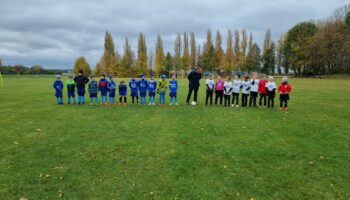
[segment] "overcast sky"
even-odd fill
[[[203,43],[207,29],[211,29],[213,33],[220,29],[223,36],[223,44],[226,43],[227,29],[233,30],[245,28],[253,33],[255,41],[261,45],[266,29],[271,28],[273,39],[278,39],[281,34],[297,23],[303,21],[325,18],[331,15],[335,9],[349,3],[349,0],[220,0],[127,0],[123,1],[113,0],[83,0],[79,1],[67,0],[0,0],[0,57],[4,64],[20,64],[28,66],[39,64],[47,68],[72,68],[75,59],[79,56],[84,55],[93,68],[103,53],[104,34],[107,29],[112,33],[118,51],[123,53],[124,37],[128,37],[135,52],[137,47],[137,36],[140,31],[145,32],[148,48],[154,50],[156,34],[162,35],[165,50],[173,52],[176,32],[195,32],[198,43]]]

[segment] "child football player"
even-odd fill
[[[76,104],[75,93],[75,83],[73,79],[73,76],[69,75],[65,85],[67,90],[68,96],[67,94],[68,98],[68,104],[70,104],[70,100],[72,97],[74,104]]]
[[[99,88],[101,99],[100,103],[106,105],[107,105],[108,101],[107,100],[108,84],[108,82],[105,78],[105,75],[101,75],[101,77],[99,83]]]
[[[213,95],[214,87],[215,83],[213,79],[212,78],[212,74],[210,74],[208,79],[206,81],[206,101],[205,105],[208,105],[208,100],[210,100],[210,105],[212,105]]]
[[[177,97],[178,83],[176,79],[176,76],[174,75],[172,75],[172,80],[169,81],[169,85],[170,93],[169,92],[170,100],[170,104],[168,105],[172,105],[172,104],[174,100],[175,105],[179,105],[177,101]]]
[[[273,108],[274,106],[274,100],[275,96],[276,84],[274,81],[272,76],[270,76],[268,82],[266,84],[266,88],[268,100],[267,101],[268,108]]]
[[[218,79],[215,86],[215,105],[217,105],[217,102],[220,97],[220,105],[222,105],[223,96],[224,84],[224,80],[222,80],[221,76],[218,76]]]
[[[136,81],[134,77],[133,76],[130,82],[129,81],[129,85],[131,92],[132,104],[134,104],[135,100],[136,97],[136,103],[138,103],[138,98],[139,98],[138,96],[139,84],[137,80]]]
[[[122,105],[123,99],[124,101],[124,106],[128,105],[127,104],[127,96],[126,98],[127,92],[127,85],[123,82],[125,81],[121,80],[118,88],[119,92],[119,106]]]
[[[154,76],[152,74],[151,78],[148,83],[148,89],[149,101],[149,105],[153,105],[154,107],[155,103],[155,95],[157,86],[157,82],[154,80]]]
[[[167,86],[166,75],[162,74],[164,75],[161,75],[161,79],[158,81],[157,92],[159,95],[159,105],[161,106],[165,106],[165,95],[167,88]]]
[[[242,80],[241,82],[240,76],[241,78],[240,74],[238,74],[235,76],[235,80],[233,82],[232,99],[232,106],[233,108],[236,104],[236,107],[239,107],[239,96]]]
[[[63,82],[59,79],[61,79],[61,76],[60,75],[56,75],[56,80],[54,82],[53,87],[55,90],[55,95],[57,99],[57,104],[63,104],[63,86],[64,88]]]
[[[256,99],[258,94],[258,90],[259,80],[257,78],[257,73],[255,72],[253,72],[253,74],[252,78],[250,82],[250,94],[249,107],[254,106],[252,107],[256,107]]]
[[[279,86],[278,90],[280,94],[280,110],[288,110],[288,105],[289,95],[290,91],[291,93],[292,87],[289,83],[288,85],[288,79],[287,77],[283,77],[282,82]]]
[[[91,80],[88,85],[88,89],[90,96],[90,105],[93,105],[93,101],[95,100],[95,105],[98,105],[98,100],[97,96],[98,90],[98,85],[97,81],[96,81],[94,76],[92,76],[94,75],[90,76]]]
[[[242,95],[242,107],[246,107],[247,105],[249,93],[250,86],[249,75],[245,75],[244,79],[241,83]]]
[[[259,98],[259,107],[261,108],[262,106],[263,105],[265,109],[266,105],[266,100],[267,94],[266,85],[268,81],[266,79],[266,75],[264,74],[263,73],[262,78],[259,82],[258,87],[258,92],[260,97]],[[262,100],[263,100],[263,104],[262,104]]]
[[[141,80],[139,82],[140,99],[140,101],[141,105],[145,105],[146,103],[146,99],[147,91],[148,83],[146,79],[145,80],[145,76],[142,72],[141,76]]]
[[[233,86],[231,80],[231,76],[228,76],[227,80],[224,83],[224,106],[230,106],[231,99],[230,101],[230,99]]]
[[[112,75],[110,75],[109,78],[110,80],[107,85],[108,89],[109,97],[109,104],[113,104],[116,105],[115,98],[116,84],[113,79]]]

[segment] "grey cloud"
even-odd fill
[[[176,1],[164,0],[145,0],[141,1],[135,0],[123,1],[103,0],[95,1],[91,0],[81,1],[60,0],[56,1],[50,0],[29,0],[25,1],[15,0],[0,0],[0,58],[6,64],[21,64],[28,65],[39,64],[52,68],[70,68],[78,56],[84,55],[93,67],[103,53],[103,37],[106,30],[110,31],[113,35],[118,51],[122,54],[125,37],[128,37],[132,48],[136,51],[138,33],[142,31],[146,36],[148,48],[154,50],[156,35],[161,34],[163,38],[165,50],[172,52],[174,48],[174,42],[177,32],[195,32],[197,43],[202,44],[205,38],[206,31],[209,27],[215,35],[216,30],[220,30],[223,36],[223,45],[224,47],[228,28],[232,30],[245,28],[254,33],[254,40],[260,44],[262,43],[266,29],[271,28],[274,41],[296,23],[313,19],[325,18],[332,14],[333,10],[349,2],[345,0],[322,1],[312,0],[305,1],[297,0],[268,0],[264,1],[254,0],[180,0]]]

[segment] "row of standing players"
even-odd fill
[[[76,77],[69,76],[68,80],[64,85],[59,75],[57,75],[53,86],[55,90],[55,94],[58,104],[63,104],[63,89],[66,87],[68,99],[68,104],[70,104],[72,99],[74,104],[76,103],[75,94],[75,89],[77,90],[78,98],[78,104],[85,104],[85,85],[88,84],[88,90],[90,98],[90,104],[98,105],[98,103],[105,105],[116,104],[116,92],[117,86],[112,76],[109,76],[109,82],[103,74],[98,83],[93,75],[89,79],[83,76],[81,71]],[[165,75],[162,75],[160,80],[156,81],[153,75],[148,82],[143,73],[140,80],[132,78],[127,86],[123,80],[121,80],[118,87],[119,97],[119,105],[127,106],[127,91],[129,86],[131,93],[131,98],[132,104],[139,103],[142,105],[146,105],[146,97],[148,92],[149,100],[149,105],[155,105],[155,99],[156,93],[159,94],[159,105],[164,106],[165,104],[165,97],[168,85]],[[179,106],[177,98],[178,83],[174,75],[169,82],[169,87],[170,105],[174,104]],[[100,102],[98,99],[98,91],[100,94]]]
[[[249,81],[249,75],[245,75],[242,81],[240,75],[236,75],[234,81],[231,81],[231,76],[228,76],[226,82],[219,76],[217,81],[215,83],[211,76],[206,81],[206,106],[210,101],[210,106],[213,102],[213,94],[215,90],[215,104],[218,104],[218,99],[222,105],[224,99],[224,106],[228,106],[235,107],[239,107],[239,96],[241,92],[241,103],[242,107],[248,107],[248,96],[249,98],[249,107],[257,107],[257,99],[259,94],[259,107],[263,107],[274,108],[274,99],[276,95],[276,91],[277,87],[275,82],[273,76],[269,76],[268,81],[263,73],[261,81],[257,77],[257,73],[253,73],[252,77]],[[289,94],[292,90],[292,86],[288,82],[288,77],[283,77],[281,83],[278,88],[278,91],[280,95],[280,110],[288,110],[288,100],[290,99]],[[231,100],[231,95],[232,97],[232,103]]]
[[[262,80],[257,80],[257,73],[253,73],[251,81],[247,74],[242,81],[240,75],[236,75],[235,80],[231,82],[231,76],[228,76],[225,82],[220,76],[215,83],[211,75],[206,81],[206,105],[212,105],[213,101],[213,95],[215,90],[215,104],[219,102],[222,106],[224,99],[224,106],[239,107],[239,95],[241,94],[242,107],[247,107],[249,98],[249,107],[257,107],[257,98],[259,94],[259,106],[273,108],[274,106],[274,100],[277,87],[271,75],[266,81],[266,76],[262,75]],[[91,104],[98,104],[97,92],[100,92],[100,104],[116,104],[115,94],[116,90],[116,84],[110,75],[108,82],[103,74],[98,84],[93,76],[91,76],[91,81],[82,75],[82,72],[79,72],[78,76],[74,78],[71,75],[65,85],[68,96],[68,105],[72,97],[74,103],[76,103],[75,98],[75,87],[77,88],[78,98],[78,104],[85,104],[85,84],[89,83],[88,88]],[[145,78],[144,74],[141,74],[141,80],[131,79],[129,85],[131,92],[132,103],[139,102],[139,93],[141,105],[145,105],[147,92],[149,97],[149,105],[155,105],[155,99],[156,93],[159,94],[159,103],[161,106],[165,105],[165,95],[168,85],[164,74],[158,82],[152,77],[148,82]],[[278,88],[280,96],[280,109],[288,109],[289,94],[293,88],[288,82],[287,77],[284,77]],[[169,86],[170,106],[173,102],[178,106],[177,97],[178,83],[174,75],[169,82]],[[60,76],[56,76],[56,81],[54,82],[55,94],[58,104],[63,104],[63,90],[64,86],[62,81],[60,80]],[[119,95],[119,105],[126,105],[127,101],[127,86],[122,79],[118,87]],[[109,98],[107,100],[107,92]]]

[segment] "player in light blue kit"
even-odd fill
[[[177,76],[173,75],[171,81],[170,79],[169,84],[170,94],[169,92],[170,100],[170,104],[168,105],[172,105],[173,101],[175,104],[175,105],[179,105],[177,101],[177,97],[178,83],[176,79],[176,77]]]
[[[139,80],[139,85],[140,97],[140,101],[141,105],[145,105],[146,103],[146,99],[148,84],[147,79],[146,81],[145,76],[142,72],[141,76],[141,80]]]
[[[154,76],[152,75],[150,80],[148,82],[148,91],[149,99],[149,103],[150,107],[152,104],[154,107],[155,103],[155,96],[157,87],[157,83],[155,79],[154,81]]]

